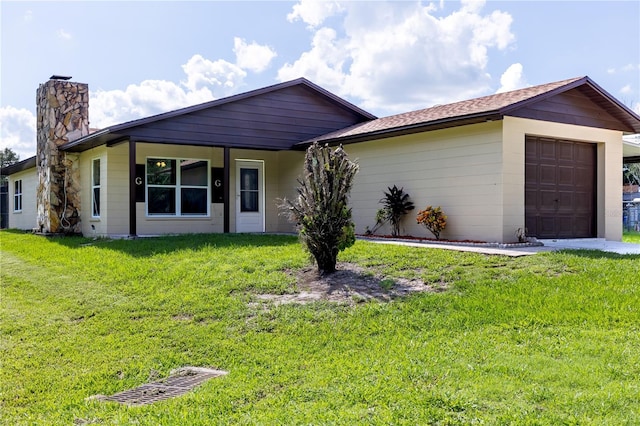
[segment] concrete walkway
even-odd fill
[[[424,242],[411,240],[391,239],[361,238],[364,240],[371,242],[383,244],[393,244],[417,247],[433,248],[451,250],[518,257],[520,256],[531,255],[541,252],[544,252],[571,249],[569,250],[598,250],[621,254],[640,254],[640,244],[625,243],[610,241],[601,238],[585,239],[549,240],[539,240],[544,246],[522,247],[511,247],[503,248],[486,246],[478,244],[474,245],[459,245],[452,243],[435,243],[427,241]]]

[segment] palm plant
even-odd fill
[[[398,236],[400,233],[400,224],[404,215],[415,208],[414,204],[409,199],[409,194],[405,193],[402,188],[398,188],[395,184],[393,187],[388,187],[388,192],[384,192],[384,197],[379,202],[383,204],[386,218],[390,223],[392,228],[392,236]]]

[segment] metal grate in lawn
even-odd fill
[[[172,372],[170,376],[162,380],[142,385],[138,387],[120,392],[110,396],[99,396],[98,400],[116,402],[129,405],[145,405],[183,395],[202,383],[213,378],[228,374],[226,371],[197,367],[184,367]]]

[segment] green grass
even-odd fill
[[[624,231],[623,234],[623,238],[622,240],[623,242],[640,244],[640,232],[634,231]]]
[[[285,236],[201,235],[117,241],[74,238],[46,238],[3,230],[0,234],[1,251],[0,370],[0,423],[13,425],[130,424],[148,425],[283,424],[528,424],[632,425],[640,420],[640,256],[584,251],[549,253],[517,258],[359,242],[340,255],[340,260],[355,262],[389,278],[406,277],[449,286],[446,292],[418,294],[388,303],[367,302],[349,306],[321,302],[304,305],[265,306],[254,303],[256,293],[290,293],[296,291],[295,282],[286,272],[309,264],[296,238]],[[229,375],[211,380],[183,396],[140,408],[86,399],[93,394],[110,394],[135,387],[187,364],[229,370]]]

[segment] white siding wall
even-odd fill
[[[128,184],[129,180],[128,163],[128,144],[120,144],[113,147],[100,146],[83,152],[80,158],[80,171],[82,186],[82,202],[81,206],[82,232],[84,236],[118,236],[127,235],[129,231],[128,208]],[[92,178],[92,164],[95,159],[100,159],[100,182],[101,186],[100,217],[96,218],[92,217],[92,194],[91,190]],[[95,230],[91,228],[92,224]]]
[[[296,189],[299,185],[297,179],[301,176],[303,168],[305,153],[304,151],[281,151],[278,156],[279,162],[278,198],[285,198],[293,200],[297,197]],[[285,215],[278,214],[277,219],[277,232],[295,232],[295,225],[291,223]]]
[[[235,233],[236,197],[236,161],[244,159],[255,160],[260,160],[264,162],[265,195],[265,232],[293,232],[293,227],[280,213],[278,207],[278,200],[295,194],[296,177],[301,173],[304,156],[304,152],[283,152],[232,149],[230,153],[231,161],[230,204],[230,231]]]
[[[8,199],[8,210],[9,228],[25,230],[33,230],[37,225],[36,189],[38,184],[37,169],[36,167],[14,174],[9,177]],[[22,180],[22,212],[14,212],[14,193],[15,187],[14,182],[18,180]]]
[[[84,152],[81,156],[82,201],[82,214],[83,233],[87,236],[95,235],[122,236],[129,234],[129,176],[128,143],[123,143],[112,147],[100,147]],[[278,212],[276,199],[295,194],[295,180],[302,168],[304,152],[277,152],[253,150],[240,150],[232,149],[230,155],[231,164],[230,189],[230,231],[235,233],[235,164],[237,159],[264,160],[265,189],[265,226],[267,232],[290,232],[294,229]],[[165,218],[147,217],[145,203],[136,203],[137,221],[136,226],[138,235],[155,235],[171,233],[223,233],[224,216],[223,204],[215,203],[211,205],[211,216],[207,218]],[[210,167],[223,167],[223,148],[215,148],[137,143],[136,164],[145,164],[147,157],[189,158],[209,160]],[[97,158],[101,159],[101,217],[97,219],[91,217],[91,162]],[[96,228],[95,233],[91,228],[91,224]]]
[[[440,206],[448,217],[448,225],[440,238],[492,241],[500,240],[502,235],[502,147],[500,122],[491,122],[392,138],[370,142],[345,145],[345,149],[351,159],[356,159],[360,166],[352,193],[351,200],[357,233],[363,233],[366,227],[374,226],[376,212],[383,206],[379,202],[387,188],[395,185],[407,192],[417,207],[405,217],[400,231],[405,234],[417,236],[433,237],[425,228],[417,224],[415,219],[418,211],[429,205]],[[387,227],[377,232],[391,233]]]
[[[109,235],[107,224],[108,224],[108,213],[106,210],[108,199],[106,192],[108,177],[107,169],[108,165],[107,150],[106,146],[101,146],[96,148],[88,150],[82,153],[77,161],[79,161],[81,188],[81,195],[80,212],[82,231],[83,236],[105,236]],[[101,207],[100,218],[92,218],[92,164],[94,159],[100,159]],[[91,225],[95,227],[95,231],[91,229]]]
[[[106,217],[107,230],[110,235],[128,235],[129,231],[129,161],[128,144],[124,143],[106,149],[106,173],[101,174],[103,203],[101,215]],[[101,165],[104,171],[105,166]]]

